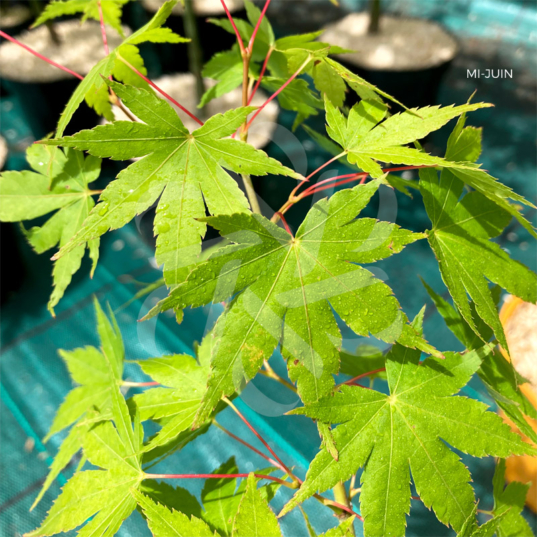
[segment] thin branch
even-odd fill
[[[76,77],[81,80],[84,80],[84,77],[77,73],[65,67],[42,55],[4,32],[0,30],[0,36],[1,36],[23,48],[35,56],[56,67]]]
[[[252,432],[263,444],[278,462],[287,474],[291,476],[294,481],[296,478],[290,470],[276,454],[274,451],[242,414],[233,403],[233,402],[226,397],[222,397],[223,401],[226,402],[247,426]]]
[[[260,370],[259,373],[280,383],[295,393],[297,393],[297,388],[292,384],[277,374],[265,359],[264,366],[266,371]]]
[[[141,78],[145,81],[152,87],[160,93],[173,104],[179,108],[199,124],[201,125],[205,124],[198,118],[184,107],[145,76],[127,61],[118,53],[117,58],[121,61]]]
[[[343,152],[335,156],[326,162],[311,173],[306,177],[306,180],[308,180],[315,175],[320,171],[330,164],[337,160],[338,160],[346,154],[346,151],[343,151]]]
[[[127,109],[114,92],[115,100],[113,98],[113,104],[114,104],[119,107],[128,118],[129,119],[133,122],[138,122],[137,118]],[[111,88],[110,89],[112,92]]]
[[[301,195],[305,197],[314,193],[313,191],[318,188],[324,185],[331,183],[340,179],[345,179],[349,178],[350,179],[355,180],[361,177],[367,177],[368,172],[356,172],[358,173],[340,175],[326,179],[312,185],[302,192]],[[333,187],[329,184],[329,188]]]
[[[241,174],[243,182],[251,208],[253,212],[261,215],[262,214],[261,210],[253,184],[251,178],[249,174]]]
[[[263,64],[262,67],[260,74],[256,83],[251,93],[247,104],[250,105],[258,89],[263,78],[265,72],[267,68],[268,62],[274,49],[271,47],[268,52]]]
[[[147,479],[219,479],[246,478],[250,475],[246,473],[240,473],[236,474],[145,474],[144,478]],[[297,485],[288,482],[274,476],[262,474],[254,474],[254,476],[261,479],[265,479],[277,482],[286,487],[293,489],[298,488]]]
[[[234,434],[232,432],[225,428],[214,419],[213,418],[212,422],[215,426],[221,430],[226,434],[246,447],[258,455],[266,460],[272,465],[280,469],[285,472],[285,471],[278,462],[258,450],[250,444]]]
[[[257,110],[249,121],[246,126],[246,130],[250,127],[252,123],[264,108],[270,102],[274,99],[295,79],[307,65],[311,60],[311,56],[308,56],[301,66],[297,70],[284,84],[265,101]]]
[[[255,41],[256,36],[262,22],[271,0],[266,0],[265,4],[258,20],[251,37],[248,46],[248,50],[251,54],[253,50],[253,46]]]
[[[326,179],[315,184],[310,187],[305,191],[301,194],[309,193],[305,195],[310,195],[310,191],[317,188],[321,185],[329,183],[338,179],[349,178],[353,177],[355,179],[366,176],[369,174],[366,172],[356,172],[358,173],[342,175],[331,178]],[[420,165],[418,166],[405,166],[390,168],[382,169],[383,173],[389,173],[393,172],[411,170],[424,168],[437,167],[435,166]],[[330,187],[337,186],[344,183],[338,183],[338,185],[330,185]]]
[[[240,49],[243,56],[247,53],[245,48],[241,37],[234,20],[229,10],[226,5],[224,0],[221,0],[221,3],[232,26],[235,32]]]

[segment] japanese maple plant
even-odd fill
[[[501,289],[534,304],[537,276],[493,242],[513,218],[535,237],[535,231],[519,209],[532,204],[480,168],[481,129],[466,125],[467,113],[492,105],[484,103],[414,109],[393,113],[393,98],[343,67],[332,56],[346,51],[318,40],[320,32],[276,39],[266,15],[270,0],[260,8],[245,0],[248,20],[234,20],[222,1],[228,17],[215,22],[237,36],[236,46],[215,56],[204,68],[204,75],[217,81],[202,98],[204,103],[242,85],[242,106],[202,121],[149,80],[138,47],[143,42],[179,44],[187,40],[163,27],[176,1],[168,0],[146,25],[126,37],[120,47],[108,51],[105,23],[121,32],[121,10],[127,0],[71,0],[50,2],[36,23],[77,12],[100,21],[106,55],[85,77],[81,81],[59,119],[55,134],[29,147],[26,158],[33,171],[6,171],[0,178],[2,221],[23,221],[53,213],[41,227],[22,228],[30,245],[39,253],[55,248],[50,309],[52,313],[88,250],[95,270],[101,235],[121,227],[156,203],[156,259],[170,294],[147,314],[148,318],[173,308],[180,328],[184,309],[224,302],[224,311],[194,353],[133,361],[153,380],[137,384],[123,380],[124,346],[114,316],[95,303],[97,329],[102,346],[59,351],[76,385],[59,409],[48,436],[69,429],[34,506],[80,449],[83,462],[65,485],[40,526],[27,535],[52,535],[78,528],[81,536],[113,535],[137,508],[154,535],[277,537],[285,533],[278,520],[297,508],[304,517],[303,535],[316,535],[301,504],[312,497],[337,517],[324,536],[403,536],[413,504],[422,503],[459,536],[532,535],[521,513],[527,486],[516,482],[504,488],[504,457],[537,452],[518,432],[537,442],[537,436],[525,419],[537,414],[518,388],[523,381],[497,349],[509,350],[496,305]],[[410,322],[390,288],[366,267],[423,239],[432,248],[453,304],[426,286],[447,324],[464,345],[464,353],[438,349],[423,336],[423,310]],[[291,465],[249,423],[234,402],[248,382],[261,373],[297,393],[303,404],[289,413],[314,419],[322,444],[305,474]],[[326,114],[326,136],[306,127],[315,141],[334,157],[305,177],[248,144],[248,132],[263,107],[273,99],[296,114],[295,128],[313,114]],[[177,474],[151,474],[151,468],[192,441],[204,443],[203,433],[215,426],[266,462],[252,473],[241,473],[232,459],[209,474],[192,474],[187,466],[177,467]],[[359,216],[380,188],[393,188],[405,196],[418,189],[431,222],[430,229],[419,234],[389,223]],[[493,484],[494,509],[481,512],[467,467],[452,448],[474,457],[499,457]],[[286,203],[271,215],[262,215],[251,176],[275,175],[294,187]],[[361,358],[342,348],[341,326],[345,325],[360,337],[372,337],[391,345],[389,352]],[[519,431],[514,430],[484,404],[457,394],[476,374]],[[64,131],[83,100],[111,122],[65,137]],[[443,158],[425,153],[418,140],[456,119]],[[259,449],[218,423],[218,413],[229,406],[260,440]],[[92,189],[103,159],[132,160],[102,191]],[[314,204],[294,234],[285,218],[297,203],[343,186]],[[316,175],[338,161],[349,166],[349,173],[318,181]],[[205,480],[200,502],[179,485],[187,479]],[[219,244],[201,251],[208,225],[222,235]],[[284,379],[268,362],[277,349],[288,367]],[[200,123],[193,133],[186,129],[171,103]],[[249,106],[259,86],[271,95],[261,107]],[[419,169],[419,181],[403,180],[392,171]],[[343,105],[347,93],[356,94],[359,102],[349,109]],[[286,504],[278,513],[270,505],[276,493]],[[134,386],[144,390],[126,400],[125,389]],[[113,120],[118,106],[129,120]],[[155,435],[144,434],[151,420]]]

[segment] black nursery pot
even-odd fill
[[[400,71],[390,70],[376,70],[364,68],[344,61],[339,61],[349,70],[391,95],[406,106],[410,108],[427,106],[436,104],[440,85],[445,74],[453,63],[453,58],[439,65],[425,69]],[[355,92],[348,92],[347,103],[351,106],[359,101]],[[400,111],[398,106],[391,102],[392,111]]]
[[[10,97],[14,97],[22,103],[26,121],[37,140],[53,132],[56,128],[58,120],[66,105],[79,83],[79,79],[64,79],[51,82],[21,82],[2,79],[1,90],[2,94]],[[83,104],[75,113],[66,130],[66,134],[72,134],[81,130],[94,127],[98,121],[98,117],[94,111]]]
[[[3,222],[0,225],[0,304],[5,304],[9,298],[15,294],[20,288],[24,280],[25,273],[25,269],[19,246],[14,224]]]
[[[203,64],[207,62],[218,52],[229,50],[236,41],[236,37],[215,24],[208,22],[209,18],[223,18],[226,14],[218,13],[213,14],[196,15],[196,20],[203,57]],[[181,73],[190,71],[188,57],[187,44],[179,45],[178,44],[158,44],[158,57],[161,66],[162,74]],[[165,25],[178,34],[185,37],[185,30],[183,16],[171,15]],[[234,11],[232,15],[237,18],[246,19],[246,10]],[[146,14],[148,21],[154,14],[146,10]]]

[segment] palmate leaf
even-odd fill
[[[156,256],[159,264],[164,264],[164,277],[168,285],[174,285],[182,281],[201,250],[201,238],[205,235],[206,224],[198,219],[205,217],[205,203],[211,214],[230,214],[248,211],[248,202],[235,181],[224,169],[255,175],[280,174],[298,178],[297,174],[262,152],[243,142],[224,138],[234,133],[253,109],[249,107],[240,108],[216,115],[192,133],[187,130],[174,110],[167,102],[144,90],[107,81],[128,108],[145,123],[117,122],[78,133],[74,136],[51,140],[43,143],[85,149],[91,154],[105,156],[117,160],[145,157],[126,168],[102,193],[100,202],[90,214],[79,234],[60,252],[60,256],[67,254],[81,242],[122,226],[149,207],[160,197],[155,220],[155,231],[158,236]]]
[[[233,524],[232,537],[283,537],[278,524],[277,518],[270,508],[267,502],[261,495],[257,488],[257,478],[251,472],[247,479],[246,489],[241,499]]]
[[[147,84],[128,68],[119,58],[121,56],[145,75],[146,71],[136,45],[146,42],[163,43],[161,42],[180,43],[190,41],[172,32],[169,28],[162,28],[178,0],[168,0],[159,10],[150,21],[124,40],[122,44],[94,66],[77,87],[67,104],[59,120],[56,132],[57,138],[62,136],[72,117],[82,102],[86,98],[89,105],[94,107],[98,113],[102,114],[111,121],[113,117],[110,105],[107,101],[108,89],[103,80],[113,74],[117,79],[129,84],[147,88]]]
[[[83,13],[82,22],[90,18],[100,22],[99,4],[99,0],[54,0],[48,4],[33,25],[34,28],[48,21],[67,15],[71,15],[79,13]],[[121,25],[122,7],[130,0],[100,0],[104,22],[112,27],[123,37],[123,31]]]
[[[533,303],[537,301],[537,276],[522,264],[510,258],[508,254],[497,245],[489,240],[499,235],[511,220],[512,212],[506,210],[501,202],[486,189],[468,193],[461,198],[464,186],[454,170],[443,169],[439,180],[435,171],[431,169],[420,169],[420,185],[426,209],[433,226],[428,235],[428,241],[438,260],[442,277],[459,311],[472,330],[481,337],[475,318],[476,314],[493,330],[494,334],[503,347],[508,347],[487,280],[492,281],[516,296]],[[471,127],[465,128],[463,116],[449,139],[446,160],[475,160],[480,152],[480,131]],[[469,305],[468,294],[474,303],[474,309]]]
[[[320,535],[319,537],[352,537],[355,535],[353,529],[353,524],[356,517],[352,516],[342,522],[337,526]]]
[[[166,505],[169,509],[173,509],[182,513],[189,517],[193,516],[197,518],[201,518],[202,509],[197,499],[188,491],[181,487],[175,487],[163,481],[145,480],[141,483],[140,491],[157,503]]]
[[[226,537],[231,537],[233,528],[233,521],[238,510],[241,499],[246,489],[246,481],[241,479],[238,483],[236,478],[223,478],[215,479],[211,478],[206,480],[201,494],[201,498],[204,509],[202,516],[205,521],[219,534]],[[238,467],[233,456],[230,459],[214,470],[213,474],[234,474],[238,473]]]
[[[54,211],[58,210],[44,225],[33,227],[25,233],[27,240],[37,253],[42,253],[57,245],[64,246],[77,234],[94,205],[89,185],[99,177],[101,169],[101,160],[91,156],[85,158],[83,153],[70,149],[64,151],[39,145],[31,145],[27,151],[27,159],[34,171],[5,171],[0,176],[0,220],[12,222],[30,220]],[[99,251],[99,239],[80,242],[67,256],[55,262],[53,270],[53,282],[54,288],[48,303],[48,308],[54,315],[54,308],[62,297],[74,274],[79,269],[87,247],[93,263],[92,274],[97,262]]]
[[[496,533],[498,537],[532,537],[534,533],[525,519],[522,514],[530,484],[525,484],[518,482],[511,482],[505,488],[505,459],[500,459],[497,464],[495,473],[493,479],[493,491],[494,503],[493,514],[494,518],[501,517],[497,525]]]
[[[148,525],[154,537],[211,537],[216,536],[206,523],[202,520],[193,516],[189,517],[181,512],[176,510],[171,510],[167,507],[161,504],[152,501],[149,497],[133,488],[132,493],[134,498],[140,506],[147,520]]]
[[[90,428],[83,440],[83,452],[89,463],[103,470],[85,470],[74,475],[63,488],[59,496],[40,527],[26,535],[30,537],[55,534],[71,530],[87,522],[77,535],[84,537],[102,537],[115,534],[123,522],[137,506],[130,490],[138,488],[144,475],[141,469],[140,453],[143,441],[143,431],[137,411],[132,424],[127,405],[120,392],[117,377],[117,360],[106,351],[107,346],[112,348],[117,346],[117,341],[111,341],[109,346],[103,345],[104,357],[109,373],[109,384],[112,417],[114,425],[109,421],[101,422]]]
[[[110,416],[112,404],[111,391],[111,383],[118,383],[123,374],[124,349],[121,336],[112,312],[110,310],[110,321],[106,316],[97,301],[95,301],[97,328],[101,343],[101,350],[91,346],[70,351],[59,350],[59,353],[66,365],[73,381],[80,385],[69,392],[57,412],[52,425],[45,439],[45,442],[53,435],[78,421],[63,442],[50,468],[49,473],[39,494],[33,504],[32,509],[39,502],[52,483],[82,445],[82,438],[93,424]],[[94,409],[100,410],[90,419],[80,419],[88,412]]]
[[[496,348],[483,363],[478,371],[479,376],[498,405],[518,427],[521,431],[537,444],[537,434],[526,420],[525,415],[537,420],[537,411],[518,386],[526,382],[505,359]],[[454,335],[470,350],[479,348],[483,341],[489,341],[493,334],[492,329],[475,313],[475,304],[471,302],[470,307],[477,326],[479,337],[464,319],[458,310],[431,289],[424,281],[423,283],[428,293],[433,300],[439,312]],[[492,294],[499,295],[499,286],[492,290]]]
[[[201,365],[192,357],[188,355],[174,355],[151,359],[138,362],[144,372],[160,384],[169,388],[161,387],[148,390],[141,394],[134,396],[134,400],[143,420],[151,419],[156,420],[167,418],[162,428],[144,447],[144,452],[148,452],[160,446],[164,446],[190,427],[199,408],[206,387],[209,370],[209,365]],[[203,355],[207,346],[211,345],[210,333],[204,340],[197,351]]]
[[[348,161],[374,177],[381,177],[383,172],[376,160],[388,163],[411,165],[470,168],[474,169],[475,166],[435,157],[404,145],[415,141],[440,128],[452,119],[463,113],[492,105],[484,103],[469,104],[455,107],[449,106],[441,108],[437,106],[413,109],[403,113],[393,115],[383,121],[387,112],[387,107],[378,101],[364,100],[352,107],[347,118],[325,97],[325,104],[328,135],[343,148],[342,156],[346,154]]]
[[[201,494],[201,498],[204,509],[201,514],[202,517],[213,530],[223,537],[231,537],[234,530],[234,521],[247,489],[247,481],[234,478],[212,478],[206,480]],[[266,504],[271,501],[280,485],[272,481],[253,492],[251,487],[249,499],[245,500],[245,505],[252,501],[257,502],[257,498]],[[233,474],[240,473],[233,456],[211,473],[216,474]],[[274,468],[255,470],[259,474],[270,474]],[[241,528],[244,525],[241,520]]]
[[[508,426],[482,403],[454,395],[466,384],[490,351],[486,348],[463,354],[447,353],[444,360],[429,358],[420,365],[420,352],[395,344],[385,358],[390,395],[356,386],[343,386],[335,395],[293,411],[327,423],[339,423],[333,433],[339,452],[339,462],[323,449],[313,460],[301,488],[283,510],[280,516],[317,492],[321,492],[349,478],[364,466],[360,501],[366,536],[390,535],[400,536],[405,534],[405,516],[410,510],[410,471],[421,501],[434,510],[439,520],[459,531],[473,511],[475,504],[468,470],[444,442],[461,451],[477,457],[488,455],[505,456],[510,454],[535,453],[535,449],[509,430]]]
[[[361,98],[382,101],[382,96],[406,108],[401,103],[386,93],[347,70],[337,62],[328,56],[351,51],[316,40],[323,31],[284,37],[276,40],[270,22],[265,14],[256,37],[250,63],[250,77],[256,79],[260,76],[261,64],[270,53],[267,64],[268,71],[261,81],[261,86],[269,91],[274,92],[301,68],[300,73],[312,76],[315,88],[336,106],[342,106],[345,99],[346,83],[357,92]],[[217,96],[218,97],[240,86],[242,82],[242,59],[238,45],[234,45],[231,50],[215,55],[204,68],[204,75],[218,81],[216,85],[207,90],[203,97],[201,107]],[[293,129],[311,115],[316,115],[318,109],[322,109],[322,101],[317,93],[305,79],[295,79],[278,96],[278,102],[282,108],[298,112]],[[248,45],[261,12],[252,2],[246,0],[245,5],[249,21],[234,18],[237,28],[245,46]],[[227,18],[209,20],[234,35],[235,30]]]
[[[392,224],[371,219],[355,219],[377,190],[380,182],[374,182],[336,193],[330,200],[321,200],[312,208],[294,238],[277,226],[259,215],[240,214],[209,218],[208,222],[233,244],[216,251],[207,261],[196,266],[185,282],[172,290],[169,297],[160,302],[148,315],[170,308],[183,309],[234,298],[217,322],[209,383],[196,422],[204,421],[223,395],[231,395],[256,374],[265,359],[269,358],[276,346],[281,342],[283,354],[289,361],[292,378],[298,381],[299,394],[307,401],[315,400],[330,391],[334,383],[332,375],[339,371],[338,347],[341,337],[332,309],[358,334],[365,336],[371,334],[387,342],[395,341],[430,352],[435,352],[407,323],[407,319],[389,288],[357,263],[370,263],[400,252],[404,246],[423,237]]]

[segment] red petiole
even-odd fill
[[[251,54],[253,50],[253,47],[257,33],[265,15],[271,0],[266,0],[265,4],[261,13],[249,42],[248,47],[248,53]]]
[[[258,79],[251,93],[248,101],[248,105],[250,105],[259,87],[267,67],[268,63],[269,60],[274,49],[270,48],[265,59]]]
[[[235,32],[239,46],[241,51],[241,55],[244,57],[245,56],[247,52],[237,27],[233,18],[224,0],[221,0],[221,3],[230,22]]]
[[[204,123],[198,118],[179,103],[139,71],[127,61],[118,54],[117,57],[121,61],[141,78],[157,91],[163,95],[167,99],[203,127]]]
[[[0,29],[0,35],[6,39],[16,44],[29,52],[35,56],[52,65],[76,77],[81,80],[84,80],[84,77],[77,73],[65,67],[42,55],[4,32]]]
[[[106,56],[110,55],[109,54],[109,49],[107,41],[106,31],[103,14],[101,2],[101,0],[98,0],[98,6],[101,30],[104,49]]]

